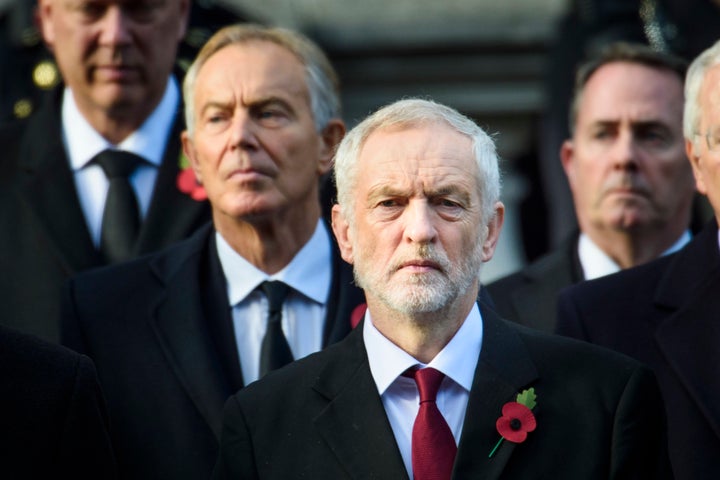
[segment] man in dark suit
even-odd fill
[[[131,152],[139,163],[128,179],[131,191],[130,201],[135,205],[134,221],[141,221],[136,235],[129,239],[123,259],[150,252],[185,238],[209,219],[209,206],[179,191],[177,184],[181,160],[179,137],[183,123],[179,115],[180,97],[178,82],[171,74],[178,44],[186,29],[188,0],[120,2],[116,1],[88,4],[87,8],[59,0],[40,0],[39,17],[44,38],[52,50],[65,83],[47,104],[25,121],[0,129],[2,177],[0,181],[0,223],[4,226],[0,239],[0,267],[5,274],[0,281],[0,300],[5,314],[1,322],[56,342],[59,338],[59,315],[60,293],[63,281],[77,272],[118,260],[103,247],[103,218],[111,183],[98,162],[102,152]]]
[[[503,221],[504,207],[499,201],[499,167],[492,139],[470,119],[447,107],[425,100],[409,99],[384,107],[353,129],[338,147],[335,169],[339,205],[333,207],[333,228],[344,259],[353,263],[356,281],[365,291],[368,309],[361,324],[342,342],[273,373],[232,396],[225,407],[220,454],[213,479],[355,478],[359,479],[540,478],[566,479],[666,478],[667,463],[662,406],[654,378],[646,367],[613,352],[524,328],[500,319],[491,308],[477,304],[480,265],[492,257]]]
[[[687,151],[699,191],[708,197],[715,211],[715,217],[698,236],[677,253],[635,268],[570,288],[561,294],[558,309],[558,332],[618,350],[642,361],[654,369],[666,403],[670,459],[677,479],[716,479],[720,464],[720,379],[718,375],[720,334],[717,324],[720,314],[720,251],[717,220],[720,216],[720,179],[718,172],[720,153],[720,136],[717,129],[720,124],[720,42],[697,57],[691,65],[686,79],[684,132]]]
[[[334,147],[346,130],[340,118],[338,85],[334,70],[323,53],[309,39],[287,30],[239,24],[218,31],[206,44],[187,73],[184,86],[188,130],[183,135],[185,150],[213,208],[213,222],[185,241],[149,257],[79,276],[68,283],[63,320],[64,342],[94,359],[109,407],[114,442],[122,478],[187,479],[208,478],[217,455],[223,403],[233,393],[280,363],[300,358],[344,337],[350,331],[352,311],[365,300],[362,291],[353,285],[352,268],[341,259],[327,224],[320,216],[319,178],[330,169]],[[283,307],[273,308],[273,294],[267,281],[283,282],[289,287]],[[265,323],[268,312],[281,313],[281,331]],[[272,338],[286,355],[284,360],[270,347]]]
[[[682,247],[690,238],[689,228],[694,194],[692,174],[684,152],[682,133],[683,82],[686,62],[671,55],[653,51],[647,46],[620,43],[611,45],[579,68],[570,115],[572,137],[563,143],[560,155],[571,188],[580,229],[555,250],[541,257],[520,271],[488,284],[488,290],[499,313],[505,317],[531,327],[551,332],[555,328],[557,295],[563,287],[641,264]]]
[[[0,395],[3,407],[0,412],[0,470],[4,479],[70,478],[93,480],[116,478],[117,472],[109,435],[107,413],[94,366],[88,358],[63,347],[43,341],[35,337],[0,326]]]

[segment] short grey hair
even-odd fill
[[[207,41],[186,73],[183,84],[186,128],[192,137],[195,125],[194,99],[197,77],[202,67],[210,57],[225,47],[257,41],[274,43],[295,55],[305,68],[311,109],[317,132],[321,132],[332,118],[341,118],[341,107],[338,76],[327,56],[313,41],[300,33],[288,29],[276,27],[267,27],[255,24],[235,24],[220,29]]]
[[[720,63],[720,41],[717,41],[714,45],[703,51],[691,64],[688,70],[685,81],[685,97],[683,127],[683,133],[686,140],[693,141],[695,135],[699,133],[699,126],[701,106],[699,97],[702,84],[707,71]]]
[[[409,127],[437,123],[444,123],[472,140],[474,157],[477,164],[477,182],[481,203],[481,209],[484,223],[488,221],[495,215],[495,203],[499,201],[501,184],[499,162],[494,141],[487,133],[472,120],[450,107],[425,99],[410,98],[398,101],[381,108],[357,125],[343,138],[336,151],[334,170],[338,202],[344,216],[349,220],[353,220],[354,196],[358,172],[358,157],[365,142],[373,132],[396,127]]]

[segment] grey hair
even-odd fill
[[[207,41],[186,73],[183,85],[183,93],[185,105],[185,118],[187,131],[192,136],[195,125],[194,97],[197,77],[202,67],[210,57],[225,47],[255,41],[274,43],[294,54],[305,67],[311,109],[316,129],[319,133],[325,128],[330,120],[341,116],[341,108],[338,76],[326,55],[313,41],[300,33],[288,29],[276,27],[267,27],[255,24],[235,24],[220,29]]]
[[[334,173],[337,190],[337,198],[343,215],[349,220],[353,220],[354,194],[358,172],[358,157],[365,142],[373,132],[389,128],[404,127],[435,123],[444,123],[472,140],[474,156],[478,167],[476,174],[483,218],[485,222],[489,221],[495,213],[494,207],[500,196],[500,177],[499,160],[493,139],[472,120],[452,108],[435,102],[431,100],[412,98],[398,101],[381,108],[353,128],[344,138],[339,145],[335,157]]]
[[[704,51],[691,63],[686,76],[685,85],[685,97],[683,127],[683,133],[686,140],[693,141],[694,137],[698,132],[699,126],[701,105],[699,96],[701,87],[705,76],[708,70],[720,63],[720,40]]]

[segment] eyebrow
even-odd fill
[[[662,127],[668,129],[670,128],[669,125],[661,120],[640,120],[636,121],[632,121],[630,125],[634,128],[638,127],[642,128],[657,127]],[[618,125],[622,121],[618,119],[619,120],[598,120],[591,123],[591,127],[606,126],[610,126],[610,127]]]
[[[447,185],[429,190],[423,190],[424,197],[431,198],[453,195],[456,195],[461,200],[466,203],[470,203],[471,195],[468,191],[461,189],[454,185]],[[383,197],[403,197],[408,196],[405,190],[389,185],[382,185],[370,188],[367,196],[368,200],[372,200]]]

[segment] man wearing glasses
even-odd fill
[[[685,145],[698,191],[708,197],[716,217],[693,240],[677,253],[620,273],[574,286],[563,293],[559,300],[558,332],[615,349],[638,359],[653,368],[660,384],[667,410],[669,450],[674,474],[677,479],[715,478],[720,467],[720,354],[720,251],[718,223],[720,216],[720,41],[696,58],[688,70],[685,85],[684,129]]]

